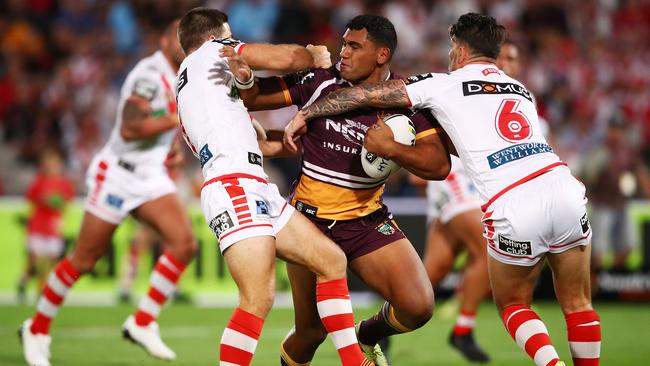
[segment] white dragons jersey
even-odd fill
[[[259,148],[255,131],[249,114],[233,85],[234,77],[230,71],[227,60],[220,57],[219,52],[224,44],[233,45],[234,39],[206,41],[202,46],[185,58],[179,70],[177,81],[177,90],[178,110],[183,137],[190,148],[200,161],[204,178],[208,179],[230,174],[246,174],[265,179],[267,179],[262,167],[262,154]]]
[[[405,80],[407,93],[414,109],[429,108],[453,142],[467,172],[472,179],[479,193],[484,209],[506,189],[554,167],[563,164],[547,143],[540,125],[537,112],[532,95],[522,84],[491,64],[471,64],[450,73],[432,73],[413,76]]]
[[[113,129],[109,140],[98,155],[114,157],[133,166],[139,174],[147,175],[151,173],[166,172],[164,163],[176,134],[176,129],[170,129],[146,140],[128,141],[124,140],[120,131],[122,123],[122,111],[126,102],[132,95],[136,95],[149,101],[154,116],[162,116],[174,111],[175,107],[171,104],[175,103],[173,91],[173,83],[177,75],[163,54],[160,50],[143,59],[131,70],[122,86],[115,125]]]

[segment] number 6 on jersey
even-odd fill
[[[532,136],[532,131],[530,127],[530,123],[524,114],[520,111],[516,110],[521,100],[513,99],[503,99],[495,117],[495,123],[497,131],[500,137],[509,142],[515,142],[527,139]]]

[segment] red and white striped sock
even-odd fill
[[[78,272],[66,257],[56,265],[54,269],[49,275],[48,279],[41,296],[37,304],[37,313],[32,319],[32,324],[30,330],[33,334],[41,333],[42,334],[49,334],[51,321],[55,317],[67,294],[72,285],[78,280],[80,276]]]
[[[359,347],[354,326],[354,318],[346,278],[340,279],[318,283],[316,289],[317,307],[319,315],[324,326],[328,332],[338,352],[343,366],[373,365],[365,358]]]
[[[220,344],[220,366],[247,366],[251,363],[261,332],[265,320],[238,307],[231,317],[223,333]]]
[[[502,317],[503,321],[508,331],[520,348],[524,349],[533,360],[537,366],[553,366],[559,361],[559,357],[552,343],[545,325],[534,311],[525,305],[512,305],[503,310]]]
[[[599,366],[601,342],[601,332],[600,319],[597,313],[593,310],[586,311],[568,314],[565,317],[567,328],[568,338],[574,366]]]
[[[453,334],[456,336],[460,336],[468,334],[472,332],[474,328],[476,321],[476,312],[461,310],[457,318],[455,325],[453,329]]]
[[[143,297],[135,314],[135,323],[140,326],[146,326],[157,319],[162,307],[170,296],[173,294],[176,289],[178,281],[186,266],[183,262],[175,258],[170,252],[166,251],[159,258],[150,277],[150,287],[146,296]]]

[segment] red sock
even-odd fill
[[[457,318],[455,325],[453,329],[453,334],[456,336],[460,336],[468,334],[472,332],[474,328],[476,319],[476,312],[466,311],[461,310]]]
[[[225,363],[235,365],[247,366],[251,363],[260,335],[265,320],[239,308],[237,308],[231,317],[229,322],[224,330],[220,344],[220,358],[221,364]]]
[[[565,317],[567,328],[568,338],[574,366],[598,366],[599,362],[601,343],[601,332],[600,319],[597,313],[593,310],[586,311],[568,314]]]
[[[150,277],[150,287],[146,296],[143,297],[135,314],[135,323],[140,326],[146,326],[157,319],[162,307],[176,289],[178,281],[186,266],[183,262],[175,258],[170,252],[167,251],[160,256]]]
[[[51,321],[55,317],[69,290],[80,276],[76,269],[72,265],[69,259],[65,258],[58,263],[54,269],[49,275],[46,285],[43,289],[42,294],[37,304],[37,312],[32,319],[32,324],[29,330],[34,334],[40,333],[43,334],[49,334]]]
[[[346,277],[341,279],[318,283],[316,288],[317,306],[318,312],[322,322],[329,334],[339,354],[343,366],[349,366],[372,365],[372,363],[365,358],[359,347],[354,326],[354,318],[348,290]]]
[[[529,307],[525,305],[512,305],[503,310],[502,317],[505,327],[516,342],[534,361],[537,366],[553,366],[559,361],[559,357],[551,341],[546,327],[537,314]]]

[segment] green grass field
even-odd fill
[[[54,366],[93,365],[218,365],[217,353],[220,334],[230,314],[230,309],[217,309],[199,308],[187,305],[175,305],[166,308],[160,321],[163,337],[178,354],[178,360],[172,363],[151,359],[143,350],[121,339],[120,324],[133,309],[129,306],[107,307],[63,307],[53,327],[52,361]],[[650,305],[596,304],[603,322],[603,344],[601,365],[611,366],[650,365]],[[391,352],[392,364],[398,366],[451,365],[468,365],[465,361],[447,345],[446,339],[453,321],[435,317],[425,327],[413,333],[394,337]],[[481,310],[476,334],[479,341],[493,358],[492,365],[533,365],[527,356],[517,348],[505,331],[492,304],[485,304]],[[0,310],[0,366],[24,365],[21,349],[16,334],[19,323],[31,314],[33,309],[29,307],[3,306]],[[253,364],[260,366],[278,366],[278,345],[292,323],[292,311],[288,309],[274,309],[266,322]],[[535,307],[546,323],[561,356],[570,361],[566,340],[564,321],[558,307],[550,303],[541,303]],[[330,342],[326,341],[320,348],[312,365],[338,365],[338,358]],[[357,317],[371,315],[372,309],[357,311]]]

